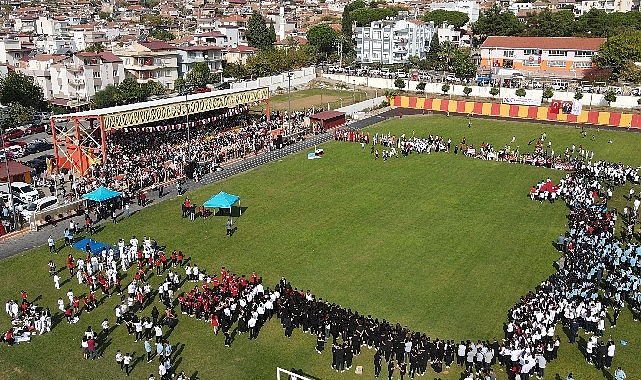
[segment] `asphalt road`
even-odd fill
[[[326,142],[333,138],[333,132],[329,132],[312,136],[304,140],[277,150],[250,157],[226,166],[223,170],[207,174],[198,182],[188,180],[184,187],[188,191],[216,182],[251,169],[268,162],[279,159]],[[64,231],[68,226],[71,219],[83,226],[85,222],[78,217],[62,221],[54,225],[49,225],[41,228],[37,231],[31,231],[0,241],[0,259],[14,256],[36,247],[46,244],[49,234],[58,240],[63,238]],[[399,115],[399,110],[391,109],[381,113],[352,123],[342,128],[360,129],[374,124],[386,119]],[[163,197],[159,199],[156,191],[148,191],[148,199],[150,204],[155,204],[161,201],[174,198],[178,195],[174,186],[167,186]],[[131,218],[135,218],[137,212],[142,208],[134,203],[130,205]],[[99,222],[99,228],[109,228],[112,223],[110,219]],[[38,138],[38,136],[31,136],[28,141]],[[125,216],[120,214],[119,219]]]

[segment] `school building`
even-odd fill
[[[524,37],[502,36],[489,36],[481,46],[481,69],[490,70],[496,72],[500,69],[509,69],[516,70],[524,74],[531,73],[544,76],[548,75],[581,78],[585,71],[596,67],[591,58],[598,53],[599,47],[607,40],[603,38],[557,37]]]

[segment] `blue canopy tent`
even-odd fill
[[[81,251],[86,252],[87,243],[89,244],[91,251],[93,255],[98,255],[102,252],[103,248],[108,251],[113,247],[104,243],[98,242],[92,239],[88,238],[84,238],[72,244],[74,248]],[[118,256],[118,252],[119,251],[115,250],[115,256]]]
[[[84,195],[83,196],[84,199],[100,202],[117,197],[122,195],[122,193],[114,191],[108,189],[102,186],[97,189],[91,192]]]
[[[231,211],[233,206],[238,202],[239,207],[240,205],[240,197],[236,195],[230,194],[222,191],[217,194],[213,196],[207,201],[203,205],[204,207],[209,208],[228,208],[230,211],[230,218],[231,216]],[[242,209],[239,209],[240,214],[242,214]]]

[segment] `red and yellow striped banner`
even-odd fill
[[[580,115],[565,114],[561,112],[557,113],[550,112],[550,107],[513,105],[493,103],[475,102],[433,98],[427,98],[404,96],[395,96],[390,103],[394,106],[398,107],[466,114],[471,114],[523,119],[552,121],[585,124],[641,129],[641,114],[630,114],[626,113],[583,110]]]

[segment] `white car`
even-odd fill
[[[18,197],[24,201],[30,203],[34,201],[40,197],[38,191],[34,189],[31,185],[23,182],[11,182],[11,191],[14,196]]]
[[[26,207],[26,203],[21,200],[21,199],[17,197],[13,197],[8,193],[0,192],[0,204],[5,204],[10,210],[12,207],[12,201],[14,210],[20,212]]]
[[[23,209],[21,213],[26,220],[32,220],[36,214],[56,207],[58,203],[57,197],[53,196],[48,196],[43,198],[35,200]]]

